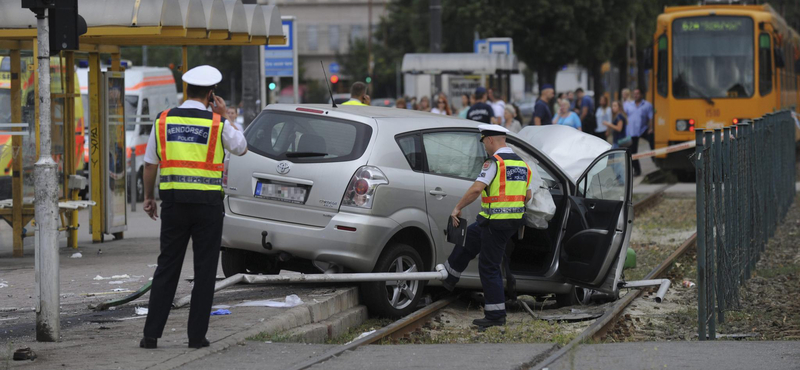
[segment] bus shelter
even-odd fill
[[[121,72],[120,46],[162,45],[182,47],[182,73],[187,71],[187,47],[208,45],[253,46],[285,43],[280,14],[276,6],[244,4],[239,0],[78,0],[78,12],[87,22],[87,32],[80,37],[80,49],[51,55],[52,141],[53,157],[59,165],[59,203],[61,230],[67,233],[69,247],[77,248],[78,212],[79,208],[92,207],[91,227],[93,242],[102,242],[105,234],[111,229],[103,215],[106,208],[120,205],[107,203],[107,192],[115,192],[113,184],[121,176],[108,168],[120,168],[112,162],[120,162],[125,173],[125,150],[117,148],[107,142],[121,127],[124,144],[124,116],[121,125],[112,125],[110,116],[120,120],[120,114],[108,114],[113,108],[100,96],[113,96],[120,83],[113,81],[114,72]],[[33,165],[39,154],[38,78],[36,17],[30,10],[21,8],[19,1],[0,2],[0,119],[0,166],[4,166],[0,178],[0,184],[11,182],[9,194],[0,191],[0,216],[13,228],[13,256],[21,257],[23,253],[23,238],[33,235],[24,228],[34,219],[33,178]],[[81,93],[74,77],[75,59],[88,59],[89,101],[89,123],[83,123],[80,104],[75,104]],[[89,149],[88,172],[91,188],[90,201],[79,201],[78,189],[84,180],[76,174],[83,161],[84,124],[87,128]],[[111,56],[110,76],[101,74],[101,53]],[[124,192],[121,207],[125,207]]]

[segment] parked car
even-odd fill
[[[394,107],[396,102],[396,99],[392,98],[372,98],[370,104],[371,106],[386,107]]]
[[[481,166],[487,156],[480,141],[476,122],[411,110],[321,105],[277,105],[267,106],[245,131],[249,151],[244,156],[231,158],[226,173],[225,221],[222,242],[222,264],[225,276],[243,272],[276,274],[283,265],[295,261],[310,261],[319,271],[340,272],[430,271],[449,256],[454,246],[446,241],[445,232],[451,211],[478,175]],[[555,293],[559,303],[570,304],[576,301],[576,286],[616,295],[632,224],[630,158],[625,150],[611,150],[607,142],[563,126],[526,127],[517,135],[508,135],[508,144],[530,165],[552,196],[558,210],[545,231],[527,227],[509,243],[510,265],[520,293],[538,295]],[[404,316],[416,308],[427,282],[375,282],[362,285],[362,297],[372,312],[389,317]],[[476,260],[463,272],[459,288],[481,289]],[[477,201],[462,211],[465,218],[473,221],[481,208]]]

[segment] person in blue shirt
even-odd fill
[[[636,154],[638,151],[638,145],[640,137],[645,138],[650,144],[652,149],[654,147],[653,132],[653,117],[654,111],[652,105],[644,99],[640,89],[636,89],[633,94],[634,98],[633,102],[624,107],[628,117],[627,135],[631,137],[632,142],[630,148],[631,154]],[[632,162],[634,172],[634,176],[641,176],[641,167],[638,159]]]
[[[471,106],[467,113],[467,119],[484,123],[491,124],[491,120],[494,115],[494,110],[490,105],[486,103],[487,99],[487,90],[483,87],[478,87],[475,91],[475,99],[476,103]]]
[[[553,118],[552,122],[553,124],[564,125],[572,127],[582,132],[582,128],[580,119],[576,113],[570,110],[570,106],[569,101],[563,100],[559,104],[559,113]]]
[[[593,99],[585,94],[583,88],[578,88],[575,93],[576,99],[575,108],[576,114],[578,114],[581,121],[581,124],[583,131],[603,139],[605,138],[596,134],[597,123],[594,116],[594,103]]]
[[[553,85],[549,84],[542,85],[542,90],[540,96],[535,103],[533,115],[533,124],[538,126],[541,125],[547,125],[552,124],[552,120],[553,116],[550,108],[550,104],[554,96],[554,90]]]

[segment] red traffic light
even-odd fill
[[[330,80],[331,83],[335,84],[339,81],[339,77],[338,76],[334,74],[335,75],[331,75]]]

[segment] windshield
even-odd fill
[[[754,43],[753,22],[751,18],[743,17],[713,16],[715,17],[697,17],[680,19],[673,21],[673,94],[675,98],[741,98],[753,96],[754,91]]]

